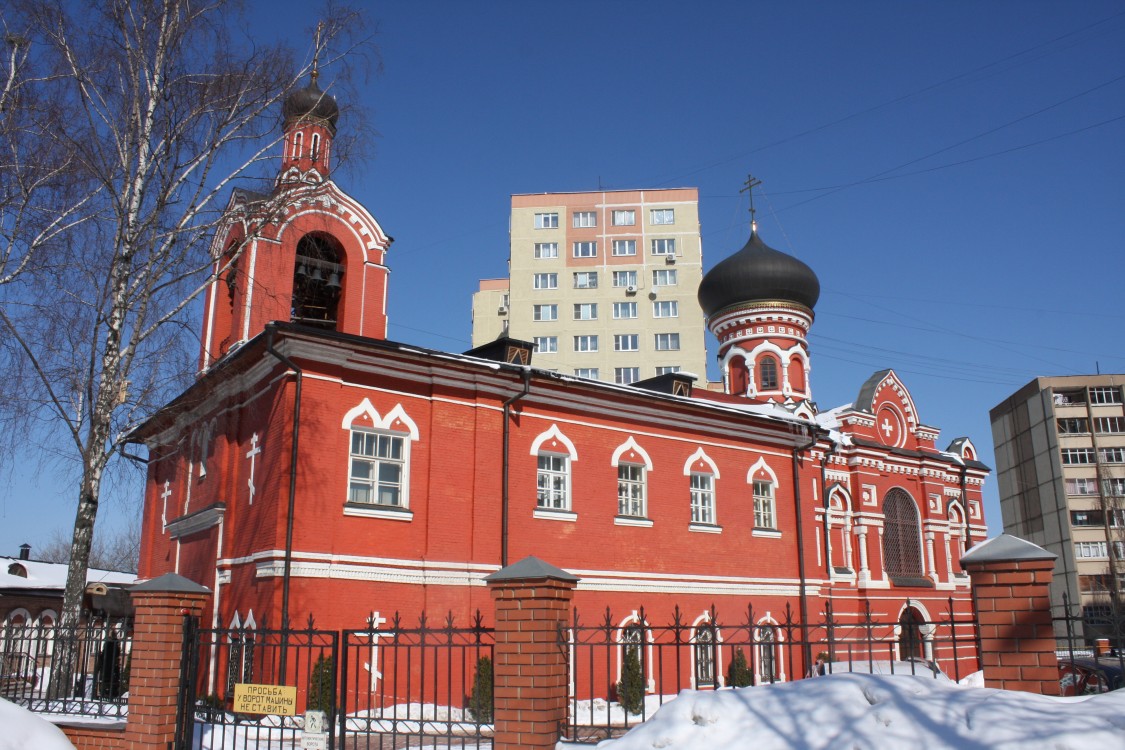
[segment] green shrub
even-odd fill
[[[735,650],[728,670],[727,681],[727,685],[731,687],[744,687],[753,685],[753,673],[748,664],[744,652],[739,646]]]
[[[625,651],[621,680],[616,685],[619,704],[630,714],[639,714],[643,711],[645,687],[639,647],[628,647]]]
[[[335,688],[334,681],[334,666],[332,658],[322,655],[318,657],[311,674],[308,694],[307,709],[322,711],[330,715],[333,707]]]
[[[469,703],[469,711],[474,720],[482,724],[490,724],[493,720],[493,688],[494,684],[492,660],[488,657],[480,657],[477,662],[476,671]]]

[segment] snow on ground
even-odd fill
[[[46,720],[4,699],[0,699],[0,750],[74,750],[74,747],[62,731]]]
[[[696,750],[735,750],[752,746],[757,750],[897,750],[910,747],[938,750],[1076,750],[1125,748],[1125,690],[1093,696],[1062,698],[1012,691],[962,686],[930,678],[906,675],[835,674],[831,676],[769,686],[713,691],[686,690],[620,739],[599,743],[601,750]],[[582,746],[560,742],[558,747],[576,750]]]

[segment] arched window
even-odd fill
[[[899,659],[904,661],[910,659],[925,659],[924,641],[922,629],[925,624],[925,620],[917,610],[912,607],[907,607],[899,618],[899,639],[898,643]]]
[[[732,357],[728,366],[728,381],[729,393],[735,395],[746,395],[749,387],[749,374],[745,359],[741,357]]]
[[[618,517],[645,518],[647,511],[647,484],[648,472],[652,467],[652,462],[646,451],[632,437],[630,437],[614,451],[611,462],[618,469]]]
[[[235,684],[239,682],[252,683],[254,675],[255,635],[256,627],[252,612],[248,614],[246,622],[242,624],[236,611],[227,634],[228,642],[227,695],[233,695]]]
[[[341,287],[341,279],[344,270],[341,264],[342,252],[338,242],[326,233],[310,233],[301,238],[297,245],[291,314],[292,321],[329,328],[335,328]]]
[[[924,574],[922,560],[920,522],[917,507],[909,494],[900,488],[894,488],[887,495],[884,501],[883,563],[886,573],[892,579],[902,579],[919,578]]]
[[[296,132],[293,137],[292,158],[299,158],[302,156],[303,142],[303,133],[299,132]]]
[[[572,442],[553,424],[550,429],[536,437],[531,446],[531,453],[537,457],[537,485],[536,506],[538,510],[571,512],[571,463],[577,459],[577,452]]]
[[[695,688],[716,686],[715,669],[715,653],[717,640],[714,626],[708,622],[698,625],[694,638]]]
[[[777,637],[776,628],[771,625],[763,625],[758,627],[758,683],[772,683],[778,681],[777,644]]]
[[[777,362],[773,357],[765,356],[760,360],[759,367],[758,390],[776,390],[779,388],[778,381],[778,369]]]
[[[774,496],[774,485],[768,481],[756,479],[753,483],[754,513],[754,527],[761,529],[777,529]]]
[[[320,135],[317,133],[313,133],[311,139],[310,157],[314,160],[319,157],[320,143]]]

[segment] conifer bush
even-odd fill
[[[745,655],[741,647],[737,647],[734,652],[728,671],[727,680],[727,685],[731,687],[744,687],[753,685],[753,673],[749,666]]]
[[[469,703],[469,711],[475,721],[482,724],[489,724],[493,722],[493,688],[494,684],[492,660],[486,656],[478,659],[476,671]]]
[[[621,680],[616,684],[618,700],[621,706],[630,714],[640,714],[643,708],[645,688],[639,647],[625,648],[624,660]]]

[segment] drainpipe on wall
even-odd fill
[[[798,555],[799,579],[799,609],[800,613],[804,658],[803,669],[807,669],[812,662],[811,655],[811,647],[808,640],[808,619],[807,590],[802,517],[800,494],[800,482],[799,467],[800,453],[812,447],[818,441],[815,426],[807,430],[812,433],[808,444],[792,448],[792,459]]]
[[[275,329],[270,327],[266,343],[266,351],[276,358],[295,373],[295,390],[291,447],[291,457],[284,557],[283,586],[281,612],[281,627],[285,629],[289,628],[289,602],[295,503],[295,486],[297,475],[297,467],[299,439],[300,413],[303,371],[289,358],[274,348]],[[287,648],[285,648],[287,639],[283,639],[283,646],[280,656],[280,675],[284,678],[286,667]]]
[[[529,393],[531,372],[529,366],[523,366],[522,371],[523,386],[521,391],[503,402],[503,432],[502,465],[501,553],[501,568],[507,567],[508,563],[509,488],[510,441],[510,416],[511,406]]]

